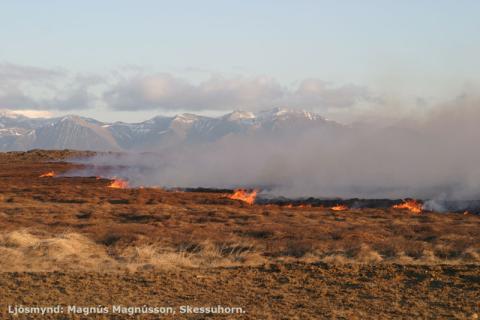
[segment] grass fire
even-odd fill
[[[56,175],[54,171],[51,171],[44,173],[39,176],[40,178],[51,177],[55,177]]]
[[[125,189],[129,187],[129,185],[127,181],[121,179],[117,179],[115,178],[108,186],[109,188],[120,189]]]
[[[398,295],[398,286],[407,286],[411,292],[399,306],[400,314],[409,314],[425,296],[431,295],[431,287],[441,287],[449,295],[437,295],[443,314],[452,315],[449,304],[468,305],[468,301],[477,301],[480,285],[476,281],[480,259],[480,218],[475,206],[457,212],[410,214],[404,212],[421,212],[423,201],[409,199],[343,199],[270,197],[267,192],[253,189],[220,190],[206,189],[130,188],[129,183],[140,186],[138,182],[116,178],[107,182],[106,177],[124,177],[111,171],[93,172],[85,176],[70,175],[84,165],[65,161],[71,157],[78,157],[83,153],[64,151],[34,151],[24,154],[0,154],[0,224],[2,231],[0,240],[0,286],[7,288],[3,298],[7,304],[23,299],[13,288],[24,285],[45,303],[55,303],[55,299],[44,295],[41,290],[64,290],[70,295],[72,283],[99,299],[82,300],[86,304],[107,303],[112,295],[119,299],[141,296],[143,300],[137,303],[155,303],[159,292],[171,290],[174,302],[186,303],[174,297],[187,292],[182,283],[188,282],[188,289],[203,287],[204,296],[195,299],[195,303],[207,303],[213,299],[228,304],[231,300],[221,300],[234,290],[241,290],[243,298],[234,302],[246,305],[254,316],[245,319],[265,318],[263,309],[257,307],[259,298],[274,295],[283,298],[273,304],[278,308],[292,308],[310,318],[317,318],[316,307],[323,301],[331,308],[338,308],[346,299],[356,305],[355,311],[370,315],[372,310],[381,315],[391,301],[383,297]],[[61,172],[62,179],[38,179],[38,169],[52,159],[58,160],[48,163],[51,172]],[[336,294],[324,301],[317,296],[324,286]],[[31,283],[38,282],[38,277],[43,278],[41,287],[32,287]],[[120,193],[113,189],[126,189]],[[367,295],[375,299],[362,299]],[[473,290],[461,290],[467,286]]]
[[[409,200],[405,200],[403,203],[399,204],[393,206],[394,209],[406,210],[410,212],[415,214],[419,214],[422,213],[423,207],[422,203],[416,200],[410,199]]]
[[[330,209],[334,211],[343,211],[348,210],[348,206],[344,205],[340,205],[338,204],[336,205],[331,207]]]
[[[480,148],[476,147],[480,137],[480,40],[480,1],[309,1],[0,1],[0,239],[0,320],[113,319],[281,320],[434,319],[480,320]]]
[[[247,203],[251,205],[255,203],[256,196],[257,198],[258,191],[256,190],[249,191],[245,189],[236,189],[233,194],[230,195],[229,198],[235,200],[239,200]]]

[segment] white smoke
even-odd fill
[[[263,132],[249,135],[229,135],[216,142],[183,146],[161,150],[152,150],[148,153],[116,155],[101,155],[86,161],[97,166],[106,165],[115,166],[115,175],[126,178],[133,185],[176,187],[201,187],[224,188],[246,187],[259,188],[266,193],[291,197],[316,197],[411,198],[449,200],[480,199],[480,150],[477,145],[480,135],[480,100],[462,96],[449,104],[437,108],[423,119],[407,118],[393,125],[361,126],[309,129],[272,134]]]

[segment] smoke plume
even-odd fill
[[[228,135],[217,141],[199,144],[182,145],[140,153],[99,155],[85,161],[97,167],[108,166],[115,169],[108,174],[128,179],[131,185],[140,186],[233,188],[238,187],[259,188],[264,195],[295,197],[325,197],[402,198],[408,197],[437,200],[431,205],[437,205],[445,200],[467,200],[480,199],[480,150],[477,145],[480,134],[480,101],[464,96],[450,103],[436,108],[422,119],[411,117],[387,126],[381,123],[376,125],[338,126],[267,132],[253,132],[248,134]]]

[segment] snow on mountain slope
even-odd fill
[[[97,124],[96,120],[91,121],[87,119],[76,116],[66,116],[47,126],[42,127],[35,130],[35,140],[32,145],[33,148],[48,149],[61,149],[96,150],[119,150],[120,148],[111,133],[105,128]]]
[[[277,133],[305,130],[309,128],[339,128],[339,124],[328,120],[312,112],[276,108],[271,110],[255,113],[237,110],[216,118],[196,115],[186,113],[171,117],[158,116],[140,123],[126,123],[122,122],[106,123],[92,119],[71,115],[58,118],[36,119],[6,112],[0,112],[0,150],[22,150],[35,148],[58,149],[122,150],[133,150],[160,149],[180,144],[190,144],[215,141],[229,135],[256,134],[261,134],[266,132]]]

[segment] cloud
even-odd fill
[[[94,99],[93,95],[88,92],[88,88],[84,87],[78,87],[78,88],[59,93],[58,95],[53,98],[42,101],[40,105],[42,109],[52,110],[50,109],[59,110],[77,110],[86,109],[90,107],[91,103]]]
[[[185,80],[166,73],[160,73],[152,75],[140,76],[122,80],[105,93],[104,98],[106,102],[112,109],[123,110],[136,110],[159,109],[170,110],[179,109],[202,110],[224,110],[232,108],[270,105],[283,96],[284,90],[276,81],[267,77],[239,77],[227,79],[221,76],[215,76],[197,85],[191,83]]]
[[[298,89],[294,92],[290,98],[295,104],[307,107],[343,108],[347,108],[350,107],[361,100],[367,101],[375,99],[366,87],[352,84],[345,85],[338,87],[333,86],[332,84],[318,79],[306,79],[300,83]]]
[[[221,76],[214,76],[198,84],[193,84],[185,80],[166,73],[159,73],[150,75],[137,75],[133,77],[121,79],[104,94],[104,100],[110,108],[118,110],[150,110],[154,109],[173,110],[177,109],[196,110],[219,110],[242,109],[257,110],[282,105],[303,108],[346,108],[352,106],[358,101],[371,99],[371,95],[367,88],[355,85],[336,87],[326,82],[316,79],[303,80],[295,90],[282,85],[273,78],[265,76],[250,77],[240,76],[229,78]]]
[[[3,63],[0,66],[0,108],[4,109],[19,110],[29,109],[30,110],[78,110],[92,107],[95,100],[94,96],[91,92],[91,88],[101,82],[101,77],[97,76],[92,76],[76,75],[60,70],[34,67]]]
[[[12,109],[63,110],[80,110],[100,106],[107,107],[111,110],[127,111],[148,110],[170,111],[183,110],[195,111],[244,109],[254,111],[280,106],[287,106],[291,108],[307,108],[325,111],[332,109],[347,109],[360,101],[369,101],[374,98],[366,87],[351,84],[339,86],[317,79],[308,79],[301,81],[299,85],[292,87],[283,85],[273,78],[266,76],[233,76],[227,77],[216,74],[198,84],[168,73],[149,73],[143,68],[126,68],[114,70],[109,74],[82,75],[57,69],[51,69],[3,63],[0,67],[0,108]]]
[[[26,116],[30,118],[49,118],[54,116],[55,115],[51,112],[49,111],[37,110],[33,110],[26,109],[22,110],[17,110],[11,111],[12,113],[21,115]]]
[[[12,82],[27,81],[50,81],[56,78],[65,76],[65,72],[61,70],[43,68],[6,63],[0,63],[0,84]]]
[[[0,87],[0,108],[9,109],[37,109],[38,107],[37,102],[23,93],[22,91],[14,88],[7,90],[3,90]]]

